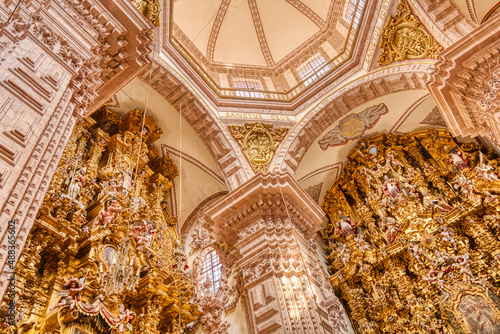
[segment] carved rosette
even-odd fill
[[[439,52],[443,49],[429,33],[425,28],[417,17],[413,13],[406,0],[401,0],[397,7],[397,12],[389,21],[385,28],[383,29],[380,47],[384,49],[379,59],[378,64],[382,66],[387,65],[395,61],[399,61],[417,59],[437,59]]]
[[[274,128],[273,125],[265,124],[259,122],[255,123],[247,123],[243,126],[237,125],[228,125],[235,139],[237,139],[242,148],[243,152],[250,163],[254,172],[257,173],[261,172],[263,173],[267,172],[269,165],[280,142],[286,134],[289,128]]]

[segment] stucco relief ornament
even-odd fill
[[[289,128],[274,128],[270,125],[258,122],[256,123],[247,123],[243,126],[237,125],[229,125],[233,136],[240,144],[244,153],[251,165],[255,173],[262,172],[267,172],[269,165],[280,142],[286,134]]]
[[[388,112],[388,107],[382,103],[370,107],[358,113],[351,114],[342,119],[336,127],[328,132],[318,143],[323,150],[325,150],[330,146],[339,146],[344,144],[350,140],[358,139],[364,134],[366,130],[372,128],[378,121],[380,117]]]
[[[399,61],[417,59],[437,59],[438,55],[443,49],[427,31],[416,16],[412,14],[412,11],[406,0],[401,0],[398,5],[396,14],[391,18],[385,28],[383,29],[380,47],[384,49],[379,59],[378,64],[382,66],[387,65],[395,61]]]
[[[212,245],[215,241],[215,240],[211,235],[210,237],[210,232],[203,226],[205,223],[204,219],[200,219],[197,226],[194,231],[194,232],[196,232],[191,235],[193,239],[192,243],[191,244],[191,249],[196,250],[202,250]]]

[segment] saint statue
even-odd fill
[[[464,169],[468,167],[467,164],[467,159],[464,158],[462,152],[457,148],[459,147],[455,147],[448,151],[448,154],[445,160],[448,164],[449,164],[459,173]]]
[[[133,182],[133,173],[129,169],[125,170],[124,171],[123,165],[121,171],[121,176],[119,182],[121,191],[125,194],[128,194],[132,186]]]
[[[403,193],[398,183],[394,178],[390,178],[386,175],[384,175],[383,192],[385,195],[391,198],[395,198],[399,195]]]
[[[82,186],[84,180],[85,180],[86,169],[85,167],[81,169],[71,178],[70,185],[69,183],[67,194],[71,197],[75,199],[79,196]]]
[[[345,216],[339,210],[339,218],[340,218],[338,222],[339,229],[341,234],[345,236],[352,235],[354,234],[354,229],[355,225],[354,221],[350,218]]]

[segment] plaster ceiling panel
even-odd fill
[[[482,22],[486,15],[496,8],[500,5],[500,2],[496,1],[486,0],[475,0],[474,3],[476,14],[478,18],[479,22]]]
[[[275,62],[277,62],[293,51],[321,29],[316,24],[300,11],[285,0],[256,0],[257,5],[268,46]]]
[[[232,64],[239,64],[263,66],[267,65],[261,49],[255,28],[247,1],[239,0],[233,0],[230,3],[223,21],[216,41],[214,53],[214,61]]]
[[[484,18],[490,11],[496,7],[499,3],[498,1],[486,0],[454,0],[455,3],[466,16],[471,18],[473,21],[477,21],[477,23],[481,23]]]
[[[330,6],[333,1],[325,0],[301,0],[302,3],[310,9],[324,21],[326,21],[328,15],[329,9]]]
[[[209,37],[215,18],[215,14],[219,11],[220,1],[209,1],[185,0],[175,1],[173,13],[175,23],[190,40],[199,50],[202,54],[206,55],[206,51]]]

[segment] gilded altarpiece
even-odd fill
[[[179,333],[198,316],[197,308],[191,301],[193,288],[185,272],[185,258],[176,228],[176,218],[170,215],[164,198],[178,172],[171,160],[158,154],[152,143],[159,138],[162,132],[153,119],[137,109],[120,116],[103,107],[89,118],[81,121],[76,127],[63,154],[55,175],[16,266],[15,297],[15,318],[6,316],[3,320],[2,333],[42,333],[86,334],[107,333]],[[8,303],[2,306],[2,311],[8,310]]]
[[[500,332],[500,227],[500,180],[496,177],[500,171],[498,156],[491,150],[474,143],[457,143],[447,129],[418,131],[410,134],[382,134],[366,139],[361,139],[357,146],[349,155],[342,174],[327,192],[322,207],[328,214],[329,222],[323,232],[327,263],[331,274],[330,281],[347,306],[354,326],[359,333],[450,333],[459,334]]]

